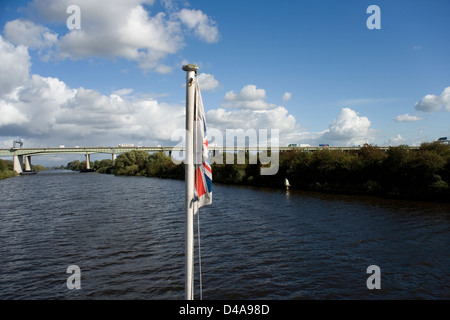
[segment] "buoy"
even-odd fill
[[[285,180],[284,184],[287,190],[288,188],[289,190],[290,184],[287,178],[285,178]]]

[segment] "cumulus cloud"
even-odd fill
[[[423,120],[423,118],[421,118],[415,115],[403,114],[400,115],[394,118],[395,121],[400,122],[413,122]]]
[[[20,86],[29,76],[30,58],[27,48],[21,45],[15,46],[4,40],[0,34],[0,98],[4,95],[11,92],[14,89]]]
[[[12,124],[20,130],[22,136],[35,137],[45,135],[61,141],[72,141],[83,136],[89,137],[90,141],[120,140],[125,137],[133,141],[146,141],[150,144],[163,141],[169,141],[173,130],[184,127],[184,117],[185,111],[183,106],[165,104],[152,99],[139,98],[129,99],[116,94],[103,95],[95,90],[80,88],[74,89],[69,87],[63,82],[55,78],[45,78],[34,74],[18,92],[15,100],[0,100],[0,111],[3,115],[0,124],[0,135],[8,135],[10,129],[7,125]]]
[[[51,47],[57,42],[58,35],[47,28],[41,25],[37,25],[33,22],[26,20],[18,19],[16,20],[10,21],[5,24],[4,31],[6,40],[15,45],[23,45],[31,49],[43,49]]]
[[[246,110],[228,110],[221,108],[210,110],[207,113],[208,124],[214,127],[225,130],[228,129],[278,129],[282,132],[290,132],[294,130],[298,127],[294,116],[288,114],[288,110],[281,106],[270,110],[259,111],[244,109]]]
[[[266,130],[278,129],[280,134],[280,139],[282,143],[287,142],[292,134],[299,131],[300,127],[295,118],[285,107],[266,102],[266,91],[253,85],[245,85],[238,94],[233,91],[228,91],[225,95],[223,105],[216,109],[209,110],[206,115],[209,127],[219,130],[225,135],[227,129],[239,129],[246,130],[251,129],[257,132],[261,129],[268,129]]]
[[[266,96],[265,90],[263,89],[257,89],[255,85],[245,85],[239,94],[234,93],[234,91],[230,91],[226,93],[225,100],[228,101],[248,101],[264,99]]]
[[[366,117],[360,117],[357,112],[349,108],[343,108],[337,117],[330,122],[328,131],[324,133],[322,138],[327,141],[332,141],[341,145],[358,145],[366,143],[373,139],[373,133],[370,128],[371,124],[370,120]]]
[[[207,111],[207,118],[209,125],[219,129],[223,131],[227,129],[278,129],[280,133],[280,144],[285,145],[292,143],[317,145],[320,143],[329,143],[335,145],[358,145],[367,143],[374,139],[374,131],[370,128],[371,123],[367,117],[359,116],[357,112],[349,108],[343,108],[334,120],[330,122],[328,128],[324,130],[315,132],[306,132],[303,128],[285,107],[266,102],[266,91],[253,85],[246,85],[238,94],[233,91],[228,91],[224,98],[225,103],[222,107]]]
[[[190,29],[193,30],[194,34],[199,38],[209,43],[217,42],[219,33],[215,22],[209,17],[200,10],[182,9],[178,14],[178,16],[183,23]]]
[[[91,144],[101,144],[105,141],[128,139],[132,141],[144,141],[149,144],[157,144],[163,141],[169,142],[172,132],[176,129],[184,127],[185,110],[184,106],[162,103],[150,98],[129,95],[134,91],[127,88],[115,91],[108,96],[87,88],[71,88],[62,81],[53,77],[43,77],[39,75],[29,75],[29,54],[24,46],[14,46],[0,38],[0,56],[6,59],[0,59],[0,82],[9,85],[3,86],[0,98],[0,136],[7,137],[19,135],[25,138],[38,139],[45,136],[49,145],[57,145],[65,141],[75,141],[81,137],[88,138]],[[16,75],[21,75],[15,81],[9,82]],[[18,65],[25,68],[19,72]]]
[[[200,10],[183,9],[179,11],[173,12],[175,6],[170,5],[171,1],[166,1],[164,6],[169,12],[150,12],[146,7],[154,4],[153,0],[52,0],[33,0],[25,9],[32,20],[66,26],[66,21],[69,16],[66,12],[67,7],[74,4],[80,6],[81,29],[68,30],[65,34],[59,35],[40,24],[25,20],[15,20],[6,24],[5,33],[14,44],[23,44],[32,49],[52,48],[46,58],[52,57],[58,59],[79,59],[95,57],[104,58],[122,58],[137,62],[140,68],[161,73],[171,72],[172,68],[161,63],[167,56],[176,53],[185,46],[185,38],[186,30],[191,31],[197,38],[208,43],[217,42],[219,34],[216,22]]]
[[[226,103],[226,107],[243,109],[260,110],[266,110],[271,109],[276,107],[276,105],[267,103],[264,99],[266,98],[266,93],[264,89],[259,89],[254,85],[245,85],[239,93],[235,93],[234,91],[228,91],[225,96],[224,100]]]
[[[0,115],[1,113],[0,122],[0,129],[2,126],[13,125],[20,125],[28,122],[31,119],[26,115],[21,113],[21,111],[15,106],[6,102],[7,101],[1,100],[0,101]]]
[[[211,91],[215,89],[219,86],[219,82],[215,79],[213,75],[204,73],[200,73],[198,77],[199,84],[202,91]]]
[[[446,87],[441,94],[442,95],[437,96],[433,94],[428,94],[418,102],[417,101],[415,105],[415,109],[421,111],[429,113],[433,113],[443,109],[446,111],[450,112],[450,87]]]

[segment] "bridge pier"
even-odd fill
[[[14,155],[13,158],[13,170],[20,174],[23,172],[23,156],[21,155]]]
[[[116,153],[112,153],[112,163],[114,166],[115,162],[115,161],[117,157]]]
[[[89,154],[86,154],[86,169],[88,169],[89,171],[90,167],[90,158]]]
[[[32,171],[31,164],[31,156],[25,156],[25,172],[29,172]]]

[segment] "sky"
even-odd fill
[[[450,135],[450,0],[421,1],[349,0],[260,1],[242,0],[215,1],[195,0],[43,0],[22,1],[0,0],[0,148],[10,148],[17,137],[22,138],[25,147],[116,146],[123,143],[131,143],[137,146],[176,145],[171,134],[185,126],[185,75],[182,66],[189,63],[199,66],[199,81],[209,130],[244,129],[279,129],[279,145],[296,144],[350,146],[367,143],[381,146],[416,145]],[[78,157],[55,155],[32,158],[34,164],[61,165]],[[368,10],[371,5],[377,6],[377,10]]]

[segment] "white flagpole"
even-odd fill
[[[193,135],[194,131],[194,105],[195,83],[195,77],[198,71],[198,67],[189,63],[181,68],[186,72],[186,136],[185,159],[185,197],[186,213],[185,234],[186,238],[185,247],[185,296],[186,300],[194,300],[193,287],[193,263],[194,253],[193,238],[194,198],[194,176],[195,172],[194,165]]]

